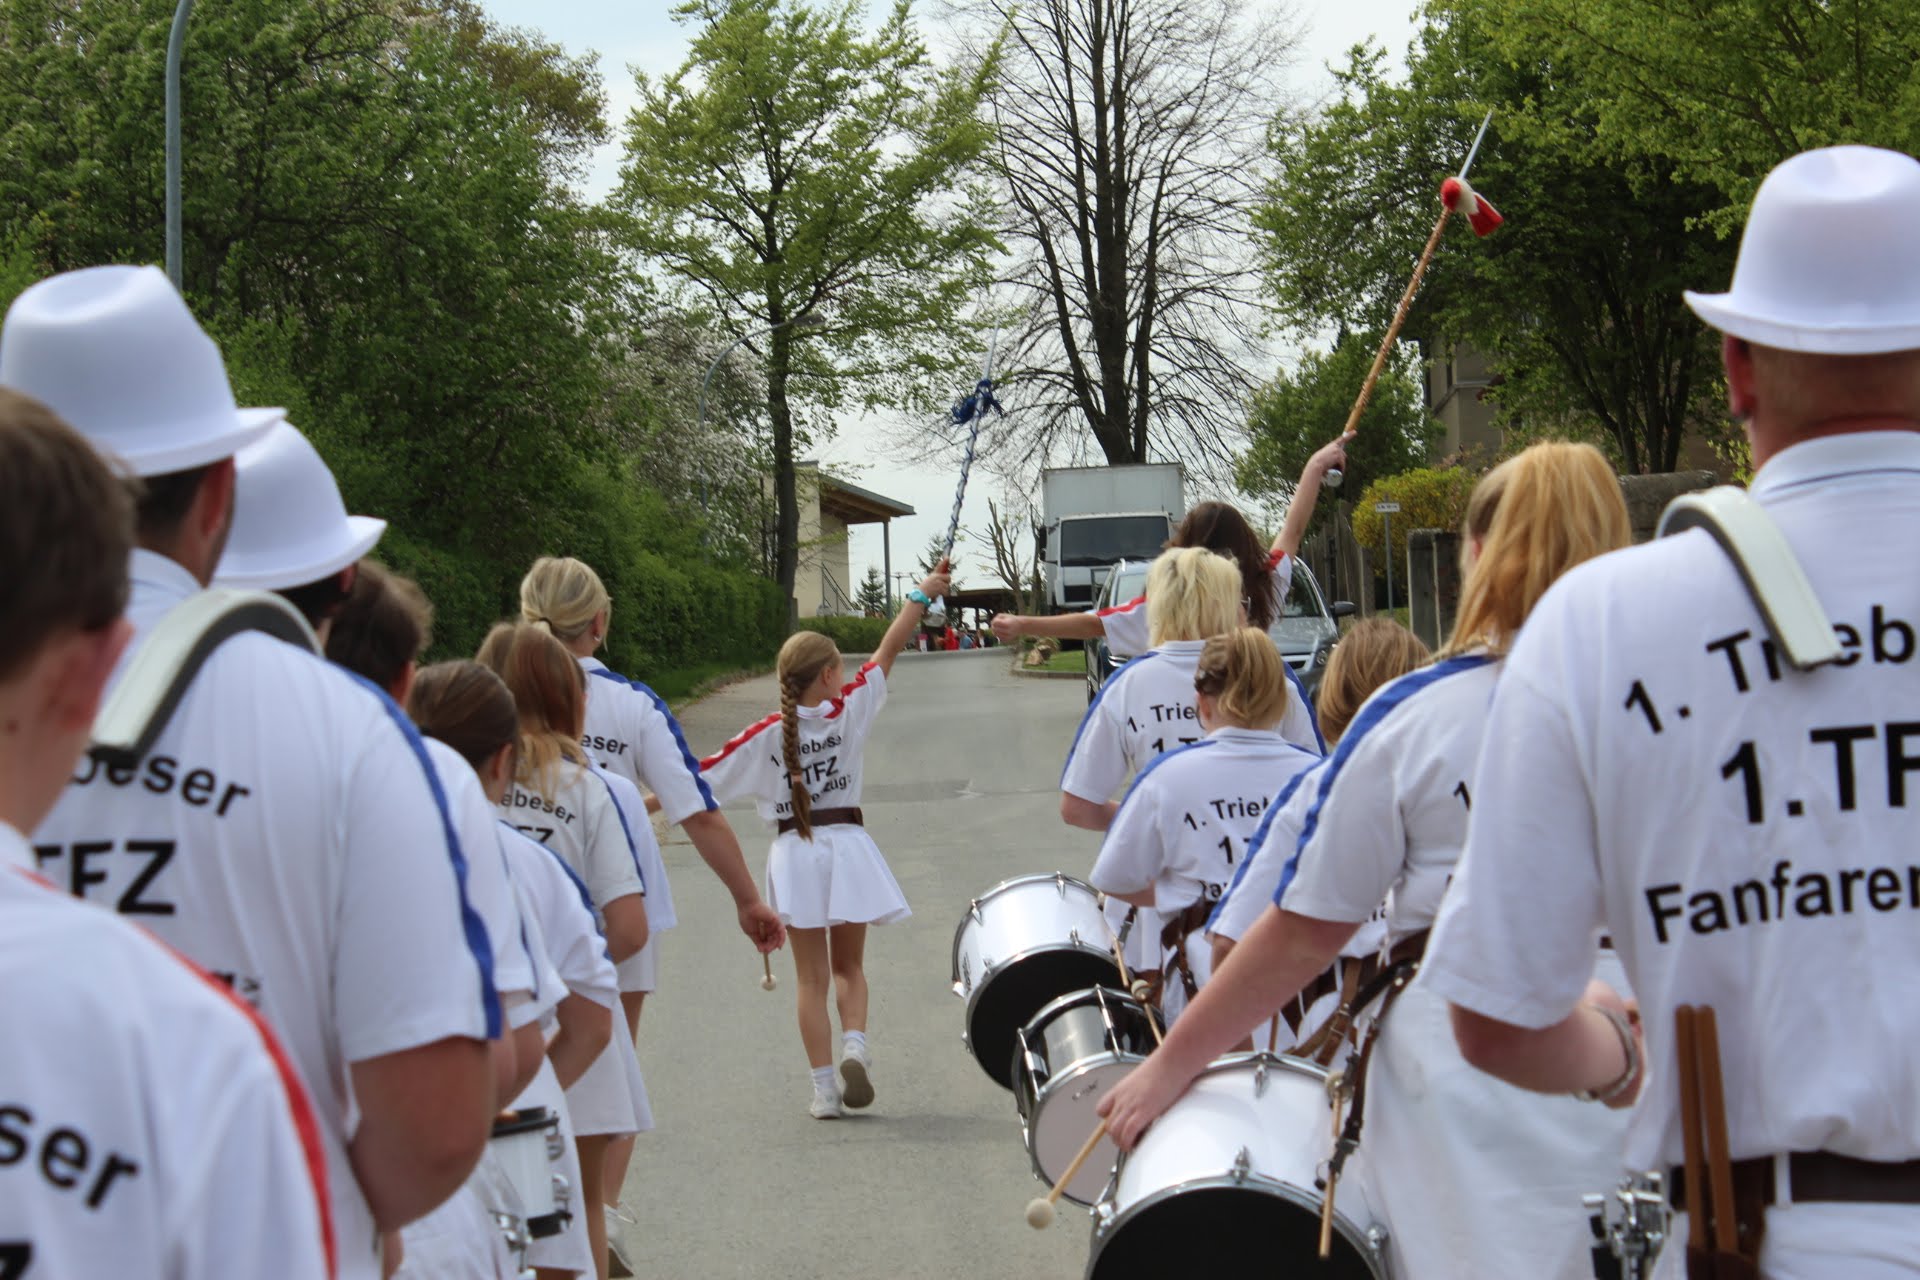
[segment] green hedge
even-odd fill
[[[890,623],[890,619],[865,617],[832,616],[803,618],[795,629],[818,632],[827,635],[843,653],[872,653],[878,648]]]
[[[1375,502],[1397,502],[1402,509],[1391,516],[1392,554],[1396,565],[1405,564],[1408,532],[1424,528],[1458,530],[1464,521],[1467,502],[1478,475],[1463,468],[1420,468],[1375,480],[1362,491],[1356,501],[1352,517],[1352,533],[1361,546],[1372,551],[1376,575],[1384,575],[1386,561],[1380,557],[1383,516],[1374,511]]]

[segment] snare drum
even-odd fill
[[[1310,1062],[1261,1054],[1238,1054],[1217,1060],[1142,1136],[1134,1150],[1124,1155],[1096,1209],[1087,1280],[1161,1279],[1190,1270],[1197,1256],[1225,1265],[1256,1264],[1261,1273],[1304,1273],[1330,1280],[1388,1280],[1384,1230],[1378,1226],[1364,1186],[1349,1170],[1337,1187],[1331,1255],[1324,1263],[1317,1258],[1322,1195],[1315,1181],[1332,1148],[1331,1119],[1325,1072]]]
[[[1017,1034],[1045,1004],[1063,995],[1102,985],[1120,986],[1119,968],[1109,948],[1111,937],[1096,891],[1083,881],[1059,873],[1012,878],[997,885],[972,902],[956,931],[953,949],[953,991],[967,1001],[964,1039],[984,1071],[1002,1087],[1012,1088],[1011,1068]]]
[[[517,1198],[528,1235],[541,1239],[561,1232],[570,1220],[568,1202],[570,1190],[555,1166],[563,1154],[558,1117],[542,1106],[501,1113],[493,1125],[490,1150],[503,1176]]]
[[[1125,992],[1099,986],[1060,997],[1041,1009],[1018,1035],[1013,1068],[1013,1090],[1036,1176],[1050,1185],[1063,1173],[1100,1121],[1094,1109],[1107,1092],[1151,1052],[1155,1044],[1149,1010]],[[1118,1153],[1111,1139],[1104,1138],[1061,1194],[1078,1204],[1091,1205],[1110,1178]]]

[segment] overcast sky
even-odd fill
[[[537,30],[574,53],[597,53],[608,92],[610,121],[618,134],[636,100],[632,69],[656,75],[672,71],[686,59],[687,29],[672,19],[670,0],[482,0],[489,12],[504,24]],[[958,457],[947,467],[911,463],[895,455],[886,440],[899,434],[900,423],[856,422],[844,424],[834,440],[818,451],[824,461],[864,486],[915,507],[917,514],[893,525],[894,567],[907,569],[921,548],[946,526],[958,472]],[[1292,86],[1303,100],[1316,100],[1328,89],[1327,63],[1344,63],[1347,48],[1370,37],[1379,40],[1398,61],[1412,35],[1413,0],[1342,0],[1338,3],[1293,6],[1302,37],[1300,58],[1292,73]],[[1000,496],[998,482],[976,471],[968,491],[962,523],[984,535],[987,498]],[[585,185],[588,196],[601,197],[616,183],[621,150],[616,141],[595,156]],[[863,526],[852,533],[851,569],[856,580],[882,560],[878,526]],[[993,579],[984,545],[977,554],[961,553],[961,579],[984,586]],[[923,2],[915,7],[932,36],[933,7]],[[877,16],[890,7],[889,0],[866,0],[869,13]],[[1272,0],[1253,0],[1257,8],[1281,7]],[[1189,503],[1210,495],[1188,492]],[[1204,5],[1211,0],[1175,0]]]

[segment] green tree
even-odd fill
[[[1730,248],[1699,221],[1717,203],[1714,192],[1652,160],[1625,162],[1599,139],[1612,88],[1591,52],[1550,59],[1534,49],[1497,53],[1491,30],[1510,19],[1494,0],[1456,0],[1431,16],[1409,54],[1406,80],[1388,79],[1379,50],[1358,51],[1338,78],[1341,97],[1315,119],[1283,122],[1273,138],[1282,173],[1261,216],[1273,290],[1286,323],[1306,334],[1337,324],[1384,328],[1437,213],[1438,181],[1458,166],[1485,110],[1497,111],[1472,177],[1508,218],[1508,225],[1485,241],[1450,226],[1406,328],[1429,344],[1465,341],[1488,353],[1497,371],[1490,395],[1506,416],[1602,439],[1628,472],[1673,470],[1686,432],[1716,422],[1714,344],[1682,302],[1681,290],[1727,279]]]
[[[979,111],[991,64],[944,72],[933,65],[900,0],[870,38],[860,35],[860,7],[849,0],[824,8],[793,0],[692,0],[674,10],[681,21],[698,24],[687,63],[662,81],[640,76],[616,203],[626,216],[625,241],[663,273],[709,300],[723,330],[742,336],[772,328],[754,347],[765,356],[767,421],[775,493],[776,579],[791,596],[798,551],[796,400],[824,412],[854,400],[864,405],[924,403],[935,384],[943,395],[967,344],[955,317],[984,274],[990,242],[977,198],[955,191],[988,143]],[[807,315],[829,317],[824,325],[795,325]]]
[[[867,617],[885,617],[889,613],[887,588],[877,567],[870,565],[864,578],[857,589],[855,605]]]
[[[1376,576],[1384,577],[1388,560],[1381,555],[1383,525],[1390,525],[1392,564],[1405,564],[1409,532],[1418,529],[1458,530],[1464,521],[1467,504],[1478,475],[1466,468],[1448,468],[1419,468],[1373,481],[1358,495],[1352,522],[1354,537],[1361,545],[1375,551],[1373,564]],[[1377,502],[1397,502],[1402,509],[1389,520],[1373,509]]]
[[[1251,444],[1238,462],[1237,479],[1241,489],[1257,496],[1289,495],[1310,455],[1340,434],[1378,346],[1376,338],[1350,335],[1342,338],[1331,352],[1305,351],[1293,371],[1282,373],[1256,393],[1247,425]],[[1345,485],[1355,493],[1377,478],[1424,465],[1439,425],[1426,412],[1411,352],[1404,349],[1382,371],[1354,440],[1348,444]],[[1315,527],[1330,519],[1335,504],[1328,501],[1315,509]]]
[[[1839,5],[1820,0],[1717,0],[1710,4],[1669,4],[1662,0],[1474,0],[1489,16],[1488,28],[1500,56],[1527,64],[1580,66],[1591,97],[1590,127],[1604,154],[1633,166],[1656,165],[1683,182],[1708,186],[1719,195],[1707,211],[1711,224],[1725,235],[1737,230],[1756,185],[1771,167],[1798,151],[1846,141],[1920,153],[1920,6],[1912,0],[1859,0]],[[1543,99],[1536,114],[1549,118],[1553,104]]]

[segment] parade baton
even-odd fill
[[[1055,1219],[1057,1202],[1066,1187],[1077,1175],[1101,1139],[1107,1135],[1110,1120],[1103,1118],[1066,1169],[1044,1197],[1038,1197],[1029,1202],[1026,1213],[1027,1224],[1037,1230],[1046,1229]]]
[[[971,424],[955,497],[943,545],[943,559],[950,563],[952,550],[957,537],[964,498],[972,465],[975,459],[980,429],[989,409],[1004,416],[1005,411],[993,394],[992,376],[998,337],[997,330],[990,342],[983,364],[982,372],[973,394],[955,403],[950,413],[956,424]],[[944,611],[943,601],[936,601],[927,612]]]
[[[1434,225],[1410,280],[1400,299],[1385,335],[1342,430],[1343,436],[1355,432],[1419,287],[1435,253],[1450,216],[1457,211],[1467,215],[1477,237],[1489,234],[1504,221],[1493,206],[1471,188],[1466,179],[1494,113],[1489,109],[1457,175],[1446,178],[1441,187],[1442,210]],[[1337,488],[1344,475],[1337,469],[1330,469],[1323,480],[1326,485]]]

